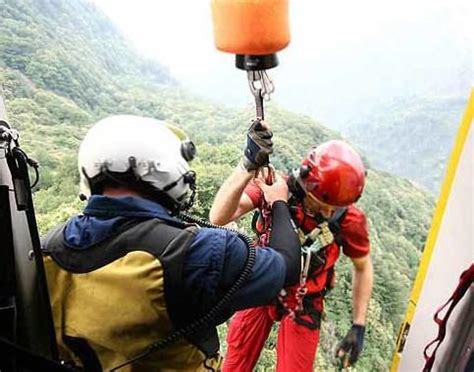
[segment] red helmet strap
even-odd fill
[[[307,178],[310,172],[311,172],[312,168],[310,165],[304,164],[305,165],[301,165],[299,171],[299,177],[302,179]]]
[[[303,186],[304,183],[302,179],[307,177],[309,173],[310,169],[307,165],[302,165],[301,167],[290,170],[289,175],[287,182],[288,187],[290,192],[295,198],[299,200],[303,200],[306,195],[306,192]]]

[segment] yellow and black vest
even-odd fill
[[[163,339],[202,314],[196,314],[196,310],[189,306],[190,293],[185,290],[182,275],[184,256],[197,231],[197,227],[180,228],[168,225],[159,219],[133,221],[120,229],[113,237],[86,249],[76,249],[64,246],[63,237],[64,225],[60,225],[48,234],[44,244],[45,266],[57,341],[62,359],[83,365],[85,360],[92,365],[100,363],[101,369],[110,369],[130,359],[144,351],[150,344]],[[217,367],[219,343],[216,330],[213,326],[207,333],[180,340],[162,350],[154,352],[143,359],[119,371],[189,371],[204,370],[206,366]]]

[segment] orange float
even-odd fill
[[[212,3],[215,42],[217,49],[226,52],[243,55],[267,55],[275,53],[287,46],[290,40],[288,13],[288,0],[213,0]]]
[[[269,99],[274,89],[273,83],[265,71],[278,65],[277,52],[285,48],[290,43],[289,21],[288,16],[289,0],[211,0],[215,43],[217,49],[226,52],[236,54],[236,67],[247,71],[249,85],[252,93],[255,97],[256,103],[257,118],[264,119],[263,99]]]

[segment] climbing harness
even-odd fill
[[[309,233],[305,234],[302,228],[304,223],[300,224],[298,232],[301,248],[301,268],[299,284],[294,295],[294,301],[289,297],[293,295],[286,289],[282,289],[278,296],[278,302],[277,306],[281,309],[280,313],[285,313],[294,319],[300,321],[312,329],[315,325],[319,326],[321,314],[316,314],[311,307],[309,302],[318,297],[323,298],[331,284],[333,280],[334,273],[332,268],[328,273],[328,279],[325,288],[317,293],[308,295],[307,281],[310,276],[314,277],[320,274],[324,269],[326,265],[326,248],[334,242],[339,243],[336,235],[339,233],[339,222],[344,218],[347,208],[338,208],[329,221],[324,221],[316,225]],[[258,236],[258,246],[268,246],[270,237],[272,223],[270,205],[262,197],[258,210],[254,213],[252,224],[254,230]],[[269,186],[274,182],[274,168],[269,166],[265,175],[265,170],[258,171],[261,176]],[[313,321],[311,322],[301,319],[300,315],[308,314]],[[306,212],[300,210],[302,218],[306,218]],[[292,301],[297,303],[291,306]]]
[[[305,234],[300,227],[299,231],[299,235],[301,247],[301,268],[299,284],[295,294],[296,304],[294,307],[290,306],[289,298],[290,294],[285,288],[281,290],[278,297],[279,304],[283,309],[283,311],[295,319],[305,311],[305,298],[312,299],[320,296],[323,297],[325,293],[324,290],[310,296],[311,298],[307,297],[307,281],[311,271],[312,276],[318,275],[326,265],[325,248],[335,241],[335,237],[331,230],[328,222],[324,221],[307,234]],[[255,213],[252,223],[254,230],[258,235],[258,246],[268,246],[271,233],[272,220],[271,219],[271,207],[263,197],[259,206],[259,210]],[[259,171],[262,177],[269,186],[274,183],[274,167],[270,166],[264,170]],[[337,214],[333,217],[335,222],[342,218],[346,210],[345,208],[341,208]],[[314,323],[319,324],[319,314],[317,319],[313,319]],[[317,317],[310,314],[313,318]]]
[[[335,238],[331,230],[327,221],[324,221],[312,230],[310,233],[306,234],[300,229],[299,232],[300,244],[301,242],[303,253],[307,253],[316,252],[325,247],[334,242]]]
[[[291,307],[290,294],[287,290],[283,289],[278,296],[279,306],[281,306],[284,314],[285,312],[298,323],[306,326],[310,328],[319,328],[321,318],[321,314],[314,309],[311,305],[312,300],[319,297],[323,300],[333,281],[334,271],[333,267],[329,270],[325,287],[320,292],[308,294],[307,281],[309,277],[316,277],[326,268],[327,256],[326,248],[338,240],[335,235],[331,230],[331,226],[337,225],[345,216],[346,208],[339,208],[334,214],[329,221],[324,221],[316,226],[313,230],[306,234],[299,227],[299,235],[301,247],[301,269],[299,285],[295,293],[295,305]],[[308,315],[312,320],[312,322],[305,320],[300,316],[304,314]]]

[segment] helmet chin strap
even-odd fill
[[[196,174],[193,170],[189,170],[180,177],[175,181],[165,186],[161,191],[166,192],[177,186],[182,179],[184,183],[189,185],[191,192],[190,196],[185,195],[182,197],[178,198],[179,203],[180,207],[179,208],[178,213],[181,211],[185,211],[189,209],[193,206],[195,200],[196,190]],[[185,198],[185,202],[181,200]]]
[[[166,192],[177,186],[182,179],[184,183],[187,184],[191,185],[195,185],[196,178],[196,174],[194,171],[190,170],[183,174],[176,180],[162,188],[162,191]]]
[[[188,196],[186,201],[181,203],[181,206],[179,211],[178,212],[182,211],[186,211],[190,209],[194,204],[196,193],[196,183],[192,183],[194,184],[190,184],[191,194]]]

